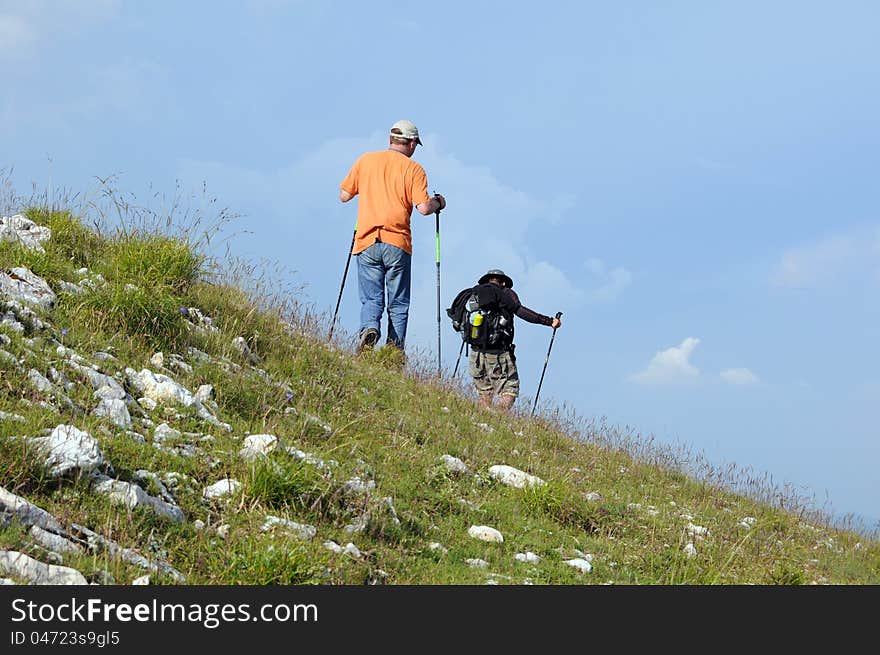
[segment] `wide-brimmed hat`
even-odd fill
[[[478,284],[486,284],[492,277],[502,280],[507,288],[513,288],[513,280],[500,269],[491,269],[478,280]]]
[[[413,140],[420,145],[423,145],[420,139],[418,129],[414,123],[408,120],[404,119],[396,122],[391,129],[391,136],[393,136]]]

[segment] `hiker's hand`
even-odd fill
[[[561,323],[562,324],[560,319],[554,317],[552,320],[551,327],[554,329],[561,327]]]
[[[437,211],[443,210],[446,206],[446,202],[444,197],[440,194],[436,194],[435,193],[434,198],[438,202],[439,206]]]

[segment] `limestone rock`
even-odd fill
[[[39,585],[88,585],[88,581],[80,572],[68,567],[43,563],[17,551],[5,551],[0,551],[0,572],[25,580],[30,584]]]
[[[495,543],[503,543],[504,539],[501,532],[489,526],[481,526],[473,525],[468,530],[468,535],[472,537],[483,541]]]
[[[45,454],[44,465],[47,469],[50,476],[59,477],[74,473],[90,473],[104,466],[105,461],[98,442],[87,432],[82,431],[71,425],[57,425],[48,437],[38,437],[27,440]]]
[[[507,465],[494,465],[489,468],[489,473],[491,477],[506,485],[522,489],[522,488],[536,486],[542,486],[547,483],[538,477]]]

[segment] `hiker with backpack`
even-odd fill
[[[516,293],[512,289],[514,281],[500,269],[491,269],[479,279],[476,286],[459,292],[447,313],[453,323],[453,328],[461,332],[463,340],[469,347],[469,371],[479,398],[479,406],[492,407],[494,396],[499,396],[499,406],[505,410],[510,410],[519,394],[520,386],[514,351],[514,315],[528,322],[552,327],[554,331],[561,326],[560,313],[554,318],[540,314],[522,305]]]
[[[363,154],[357,159],[340,186],[339,199],[344,203],[358,196],[357,224],[352,252],[358,259],[358,280],[361,305],[358,353],[371,350],[380,338],[386,291],[388,316],[386,344],[404,350],[410,302],[412,241],[410,220],[413,206],[425,217],[446,207],[446,199],[441,195],[428,196],[426,173],[421,165],[411,159],[418,145],[422,145],[417,127],[410,120],[400,120],[393,125],[390,132],[388,149]]]

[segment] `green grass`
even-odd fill
[[[877,584],[880,580],[880,549],[874,532],[839,525],[800,498],[785,495],[748,471],[705,469],[696,476],[667,450],[623,429],[585,420],[559,408],[536,418],[481,409],[459,384],[432,378],[432,365],[387,349],[356,356],[348,348],[330,347],[306,309],[247,276],[256,270],[245,266],[222,273],[186,239],[167,235],[155,225],[126,226],[110,232],[88,228],[97,218],[34,206],[26,214],[54,232],[43,254],[0,243],[0,267],[27,266],[58,290],[60,281],[78,282],[83,267],[107,282],[83,293],[61,293],[54,308],[39,313],[45,329],[28,325],[24,334],[0,327],[10,342],[2,347],[19,365],[0,358],[0,411],[21,415],[25,421],[0,421],[0,484],[55,515],[64,525],[80,524],[141,553],[162,558],[184,574],[187,584],[483,584],[491,579],[500,584]],[[61,423],[71,423],[95,436],[116,478],[133,481],[143,469],[176,482],[167,486],[187,520],[179,525],[141,508],[131,510],[93,492],[88,480],[51,480],[21,437],[34,436]],[[212,384],[217,418],[233,426],[230,433],[201,419],[193,407],[129,408],[143,444],[107,420],[90,414],[98,400],[83,374],[57,353],[60,343],[126,385],[124,370],[148,368],[172,377],[189,390]],[[65,562],[97,580],[103,570],[123,584],[146,572],[102,552],[64,556]],[[541,477],[547,485],[515,490],[491,479],[487,469],[505,463]],[[59,374],[76,385],[65,391],[77,410],[29,384],[27,372],[31,367],[48,377]],[[239,455],[246,434],[275,434],[282,446],[251,463]],[[262,528],[268,514],[316,527],[317,537],[307,541]],[[26,531],[14,522],[0,529],[0,548],[22,549],[39,558]],[[206,502],[202,489],[225,477],[239,480],[242,491],[226,499]],[[489,525],[503,532],[504,543],[485,543],[467,536],[471,525]],[[165,422],[182,434],[161,450],[152,445],[155,426]],[[446,453],[463,459],[470,473],[450,473],[439,460]],[[592,556],[592,573],[582,574],[564,562],[582,555]],[[376,484],[369,493],[347,493],[346,482],[356,477]],[[194,327],[188,307],[212,318],[216,331]],[[355,544],[362,556],[332,553],[322,543]],[[323,467],[294,458],[284,447],[299,449],[324,462]],[[241,336],[257,359],[249,362],[232,345]],[[149,358],[162,351],[168,368],[159,372]],[[529,551],[541,558],[537,564],[517,561],[515,555]],[[170,368],[171,354],[178,354],[191,369]],[[209,355],[207,363],[190,355],[191,346]],[[156,497],[163,490],[156,482],[142,483]],[[152,574],[156,584],[175,584],[168,576]],[[111,352],[115,361],[97,360],[95,351]],[[473,568],[467,559],[488,561],[488,569]],[[708,530],[702,537],[688,532],[688,524]],[[690,541],[697,552],[692,558],[683,550]],[[746,516],[755,519],[750,529],[741,525]]]

